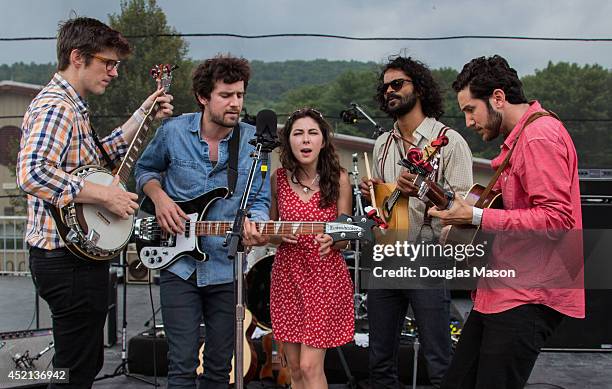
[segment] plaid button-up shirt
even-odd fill
[[[101,165],[102,156],[92,137],[92,130],[89,120],[87,103],[60,74],[55,74],[52,80],[32,101],[24,117],[20,149],[17,162],[17,178],[19,186],[28,194],[28,218],[26,240],[29,245],[44,249],[54,249],[64,246],[52,218],[45,209],[44,201],[61,208],[73,201],[83,187],[84,180],[68,173],[81,166],[88,165]],[[124,138],[122,128],[118,128],[100,141],[112,160],[118,161],[125,153],[128,145]]]

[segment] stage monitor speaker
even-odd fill
[[[579,169],[578,171],[581,197],[586,198],[608,197],[612,196],[612,169]]]
[[[588,276],[585,294],[586,311],[585,319],[565,318],[559,327],[547,343],[544,350],[556,349],[573,350],[589,350],[612,351],[612,289],[588,289]],[[589,234],[589,230],[607,230],[612,229],[612,203],[606,200],[598,201],[590,197],[583,197],[582,205],[583,227],[585,234]],[[592,235],[585,235],[584,244],[585,258],[590,259],[585,264],[585,274],[591,274],[590,266],[600,266],[599,261],[606,261],[610,258],[593,258],[592,253],[598,241],[588,238]],[[602,267],[602,271],[606,271],[606,267]]]
[[[109,276],[109,284],[108,307],[108,311],[105,323],[104,332],[104,345],[107,347],[111,347],[117,343],[117,321],[118,314],[117,295],[118,279],[117,274],[112,267]]]
[[[9,371],[41,371],[52,367],[52,359],[54,352],[53,348],[48,348],[53,341],[52,329],[40,329],[38,330],[31,330],[8,332],[0,333],[0,388],[17,388],[34,387],[39,385],[43,385],[45,381],[29,380],[9,380],[8,375]],[[43,350],[47,350],[37,359],[35,359]]]
[[[152,376],[156,373],[158,377],[163,376],[167,376],[168,362],[167,358],[168,350],[168,343],[166,337],[158,333],[158,337],[153,337],[150,331],[138,335],[131,338],[128,343],[128,369],[130,373]],[[155,356],[156,372],[154,370],[154,358]]]
[[[127,266],[126,270],[127,274],[127,282],[134,284],[146,284],[150,282],[150,272],[148,268],[142,264],[135,249],[133,250],[128,249],[126,253],[126,262]]]
[[[150,329],[135,336],[129,339],[128,344],[128,369],[130,373],[152,376],[156,373],[158,377],[167,375],[168,363],[167,355],[168,353],[168,342],[161,324],[156,330],[156,336],[153,336],[153,329]],[[200,326],[199,348],[205,340],[205,331],[202,323]],[[156,372],[154,370],[154,358],[155,356]]]
[[[368,355],[370,350],[366,347],[358,346],[353,342],[341,346],[341,349],[352,374],[355,379],[360,382],[367,382],[369,376]],[[399,361],[399,378],[402,383],[408,384],[412,383],[414,348],[413,341],[403,338],[400,342],[398,357]],[[329,349],[326,353],[324,367],[326,376],[329,383],[340,384],[347,383],[347,376],[340,359],[339,352],[335,349]],[[419,352],[417,364],[417,383],[420,385],[429,385],[426,363],[422,354],[422,346]]]

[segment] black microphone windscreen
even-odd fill
[[[266,109],[258,112],[256,119],[256,136],[264,136],[268,135],[273,138],[276,138],[277,130],[277,117],[274,111]]]

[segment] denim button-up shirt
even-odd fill
[[[175,201],[189,200],[218,187],[227,187],[228,147],[233,131],[225,138],[221,140],[218,146],[218,160],[214,168],[209,157],[209,146],[200,136],[201,113],[190,113],[166,120],[159,129],[136,164],[135,171],[137,190],[141,192],[144,185],[153,178],[159,180],[166,193]],[[202,286],[226,283],[233,281],[233,262],[227,258],[227,248],[222,246],[225,236],[206,236],[200,238],[201,246],[209,257],[207,262],[199,262],[188,256],[184,256],[167,269],[186,281],[197,269],[197,286]],[[241,132],[238,165],[238,178],[234,195],[228,199],[219,199],[212,204],[207,213],[207,220],[222,221],[233,221],[240,204],[241,195],[245,190],[248,174],[252,161],[250,154],[256,149],[247,142],[255,136],[255,127],[244,123],[240,123]],[[254,194],[262,183],[261,174],[255,174],[249,201],[251,220],[269,220],[270,184],[267,176],[259,195],[254,200]]]

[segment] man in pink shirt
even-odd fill
[[[527,102],[517,72],[501,57],[496,55],[488,58],[480,57],[467,63],[453,84],[461,110],[465,113],[466,127],[471,127],[488,142],[502,135],[504,139],[500,153],[492,162],[492,168],[497,170],[514,147],[511,157],[493,188],[502,192],[504,209],[481,209],[472,206],[461,198],[456,198],[450,210],[431,209],[430,215],[441,219],[444,224],[473,224],[496,236],[492,248],[488,269],[512,269],[517,273],[515,278],[482,278],[474,295],[474,307],[466,322],[454,357],[443,383],[442,388],[523,388],[532,370],[540,350],[565,315],[580,318],[584,317],[585,307],[583,281],[582,222],[576,152],[572,140],[562,123],[546,111],[537,101]],[[544,116],[531,116],[537,112],[547,112]]]

